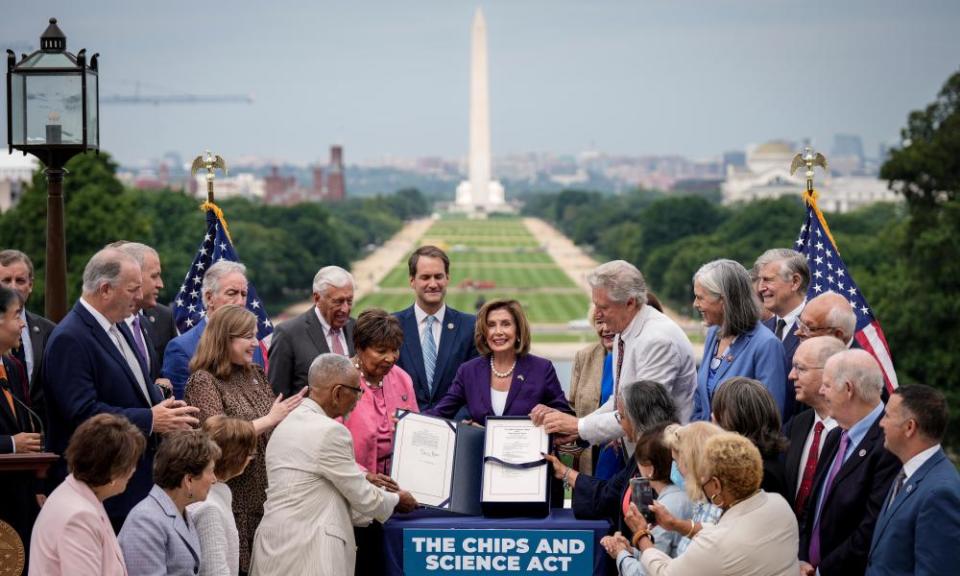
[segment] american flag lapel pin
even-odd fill
[[[454,325],[452,322],[447,324],[447,328],[448,330],[452,330],[454,329]]]

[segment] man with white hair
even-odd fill
[[[357,549],[352,525],[366,525],[373,519],[384,522],[395,512],[411,512],[418,504],[409,492],[402,490],[391,492],[370,483],[356,462],[351,434],[337,418],[346,417],[354,408],[362,393],[358,371],[347,357],[333,353],[325,353],[312,360],[308,372],[309,396],[272,431],[265,455],[269,488],[263,516],[255,535],[250,570],[251,576],[285,575],[326,576],[353,576]],[[376,551],[360,550],[366,555]]]
[[[164,354],[161,376],[169,379],[172,383],[174,395],[178,400],[183,398],[186,382],[189,377],[189,363],[195,352],[207,323],[207,318],[222,306],[229,304],[244,306],[247,300],[248,282],[245,273],[247,268],[239,262],[222,260],[210,266],[204,275],[201,287],[205,313],[203,319],[195,326],[188,331],[170,341]],[[265,365],[261,350],[258,346],[254,352],[254,362],[261,366]]]
[[[164,400],[159,389],[142,369],[134,351],[135,343],[120,332],[116,325],[132,314],[141,293],[141,268],[134,258],[120,250],[108,247],[95,254],[84,269],[82,297],[53,331],[45,352],[42,376],[49,415],[48,450],[63,455],[75,428],[93,415],[106,412],[125,416],[148,437],[147,448],[124,492],[104,502],[114,528],[118,530],[130,509],[147,495],[153,483],[151,473],[156,442],[152,435],[193,427],[199,424],[195,415],[199,410],[172,399]],[[62,458],[50,473],[53,480],[62,480],[68,471]]]
[[[273,334],[268,354],[269,366],[268,378],[276,393],[289,397],[299,391],[306,385],[309,367],[318,355],[330,352],[346,356],[354,356],[353,332],[355,320],[350,317],[353,302],[354,280],[351,274],[339,266],[327,266],[319,270],[313,280],[313,296],[314,306],[299,316],[278,325]]]
[[[867,557],[877,518],[893,480],[900,468],[900,461],[884,447],[884,436],[880,424],[885,409],[880,396],[885,383],[878,362],[864,350],[846,350],[829,358],[824,367],[820,392],[825,397],[827,409],[839,425],[828,436],[822,451],[804,520],[800,528],[800,548],[801,574],[811,575],[817,572],[824,576],[854,574],[863,574],[867,564]]]
[[[797,337],[802,340],[818,336],[832,336],[838,339],[849,348],[860,348],[854,338],[856,327],[856,315],[849,302],[843,295],[829,290],[810,300],[804,308],[798,319],[795,332]]]
[[[682,423],[688,422],[693,412],[693,400],[697,385],[697,378],[692,346],[681,328],[665,315],[646,303],[647,287],[643,276],[635,266],[623,260],[616,260],[600,265],[587,278],[591,287],[596,321],[605,323],[607,328],[617,334],[613,348],[614,392],[605,404],[589,415],[579,419],[544,406],[537,406],[531,415],[535,422],[544,424],[546,432],[560,434],[565,442],[577,437],[595,445],[607,443],[625,435],[616,411],[616,400],[620,388],[641,380],[651,380],[664,386],[673,400]]]

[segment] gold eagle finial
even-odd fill
[[[790,168],[790,173],[791,177],[799,168],[806,167],[805,175],[807,183],[807,191],[812,193],[813,187],[814,167],[819,166],[825,171],[829,170],[827,160],[823,154],[816,152],[810,147],[806,145],[803,152],[796,155],[793,159]]]
[[[204,155],[197,156],[193,161],[191,165],[191,172],[194,176],[201,170],[206,169],[207,190],[208,194],[207,201],[213,204],[214,200],[213,190],[214,188],[215,170],[221,169],[225,177],[228,171],[227,165],[221,156],[213,154],[207,149]]]

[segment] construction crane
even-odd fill
[[[232,95],[228,94],[214,95],[179,94],[165,95],[144,95],[136,93],[132,95],[110,95],[102,96],[99,100],[100,104],[134,105],[151,104],[155,106],[161,105],[180,104],[238,103],[245,104],[251,104],[255,101],[253,95]]]

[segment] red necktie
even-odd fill
[[[14,400],[12,395],[10,391],[4,386],[2,391],[5,398],[9,406],[11,411],[16,419],[16,410]],[[9,386],[9,381],[7,375],[5,367],[0,359],[0,380],[6,381]]]
[[[624,359],[624,341],[621,334],[618,338],[618,351],[616,371],[615,382],[615,393],[618,391],[621,372]]]
[[[814,431],[814,436],[809,451],[800,486],[796,497],[795,506],[795,510],[798,516],[803,514],[806,503],[813,487],[813,482],[817,464],[821,439],[821,435],[825,427],[822,421],[815,424]]]
[[[332,352],[339,355],[346,356],[346,354],[341,343],[340,338],[340,329],[331,328],[330,332],[332,348]]]

